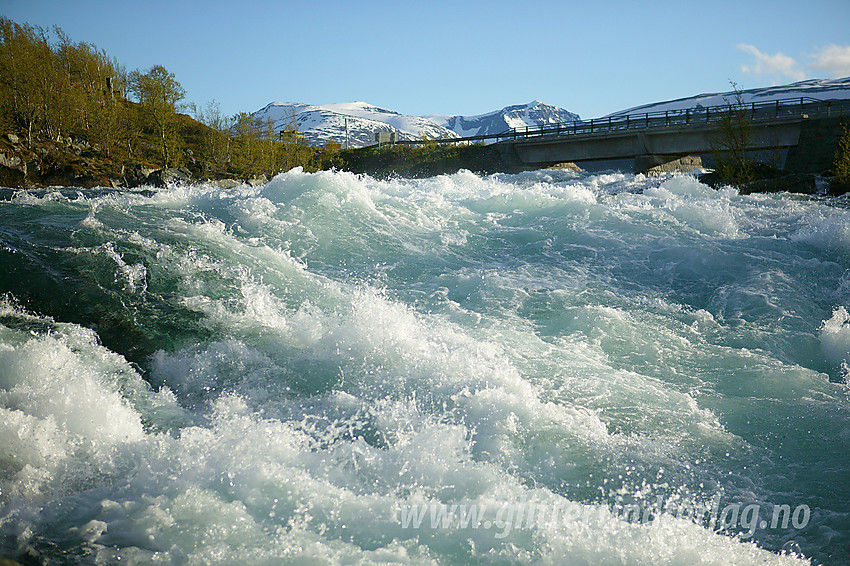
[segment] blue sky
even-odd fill
[[[591,118],[645,103],[729,89],[730,80],[745,88],[792,82],[800,79],[850,76],[850,0],[769,1],[591,1],[587,2],[521,1],[349,2],[306,0],[298,2],[244,1],[0,0],[0,14],[17,22],[60,27],[75,41],[92,42],[132,70],[161,64],[174,73],[187,92],[187,101],[203,105],[214,98],[225,114],[256,110],[275,100],[319,104],[360,100],[407,114],[477,114],[538,99]]]

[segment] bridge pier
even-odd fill
[[[702,167],[702,158],[710,165],[718,141],[729,133],[722,120],[730,109],[722,107],[704,109],[704,118],[688,112],[666,112],[658,116],[645,115],[645,121],[633,121],[631,117],[619,117],[602,121],[574,122],[571,130],[539,130],[533,135],[501,142],[512,146],[504,151],[524,165],[534,167],[543,167],[562,162],[573,162],[584,168],[591,164],[620,162],[616,166],[650,175],[684,171],[689,172]],[[805,105],[801,102],[782,106],[772,103],[768,112],[755,106],[746,118],[749,137],[747,151],[758,157],[766,155],[769,161],[777,161],[781,167],[786,151],[790,160],[800,142],[801,124],[812,122],[814,114],[822,109],[829,114],[836,110],[828,101]],[[846,105],[842,111],[845,115],[850,114],[850,105]]]
[[[701,170],[703,166],[701,157],[688,155],[684,156],[678,155],[650,154],[645,154],[634,157],[633,172],[637,174],[640,173],[650,176],[656,176],[663,175],[667,173],[689,173],[695,170]]]

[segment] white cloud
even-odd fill
[[[781,76],[796,81],[802,80],[806,78],[806,74],[799,63],[794,59],[779,52],[773,55],[763,53],[753,45],[745,44],[739,44],[736,48],[753,56],[754,60],[754,65],[743,65],[741,68],[744,73],[777,77]]]
[[[780,52],[770,55],[762,52],[753,45],[741,43],[736,48],[754,57],[751,65],[742,65],[741,69],[744,73],[769,76],[774,81],[786,79],[797,81],[816,76],[828,76],[832,78],[850,77],[850,46],[842,45],[829,45],[809,55],[807,64],[803,65],[795,59]]]
[[[840,78],[850,76],[850,46],[829,45],[809,57],[811,61],[806,67],[818,71],[825,71],[829,74],[831,78]]]

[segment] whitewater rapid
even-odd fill
[[[296,168],[259,187],[174,187],[150,193],[58,189],[20,191],[0,209],[0,556],[89,563],[243,564],[798,564],[794,550],[817,563],[850,563],[850,411],[846,381],[850,356],[850,212],[844,199],[787,195],[740,195],[732,188],[715,191],[687,175],[653,179],[633,175],[544,171],[483,177],[469,172],[423,179],[380,180],[338,172],[305,173]]]

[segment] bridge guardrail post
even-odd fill
[[[699,114],[699,108],[684,108],[684,116],[681,110],[665,110],[654,112],[645,112],[643,121],[637,113],[633,122],[630,114],[585,120],[572,120],[572,129],[567,122],[561,122],[527,125],[507,130],[499,134],[474,139],[495,139],[498,144],[501,139],[518,141],[526,138],[529,143],[536,144],[527,138],[559,138],[563,136],[578,136],[579,132],[584,136],[590,136],[634,129],[638,130],[686,125],[691,125],[691,109],[694,115],[694,124],[699,124],[703,122]],[[754,102],[739,104],[731,108],[730,104],[704,107],[706,128],[723,121],[727,113],[734,111],[738,117],[746,118],[748,112],[753,123],[766,123],[779,126],[792,120],[821,117],[844,116],[850,114],[850,100],[820,100],[809,97],[800,97],[775,100],[771,102],[759,103]],[[663,115],[664,123],[660,122]],[[806,107],[806,100],[810,101]]]

